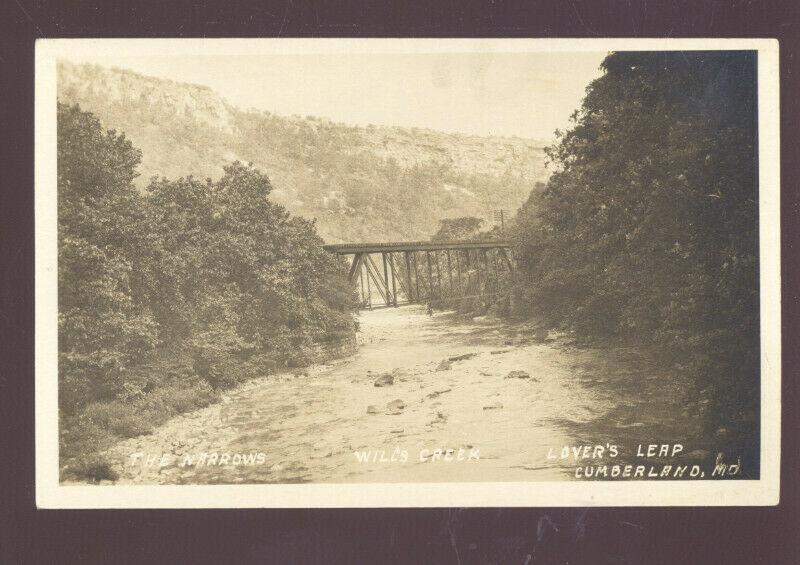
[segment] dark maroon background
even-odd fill
[[[414,2],[358,1],[313,4],[294,0],[279,2],[214,2],[166,0],[146,2],[0,0],[0,116],[0,339],[0,418],[0,563],[140,562],[411,563],[457,563],[449,532],[455,533],[462,563],[520,563],[538,540],[534,563],[655,563],[800,563],[798,507],[798,389],[796,376],[800,361],[798,304],[800,239],[798,228],[798,94],[800,90],[796,60],[800,38],[800,5],[795,1],[659,1],[563,0],[471,3],[448,0]],[[34,251],[33,194],[33,42],[36,37],[176,37],[326,37],[777,37],[780,41],[781,74],[783,325],[783,443],[781,505],[775,508],[451,509],[140,511],[36,511],[34,499],[33,271]]]

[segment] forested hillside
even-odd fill
[[[309,116],[282,117],[268,112],[235,108],[209,88],[139,75],[129,71],[61,62],[58,69],[58,94],[60,102],[77,104],[96,115],[104,127],[122,131],[143,154],[135,184],[143,190],[152,176],[178,178],[191,172],[197,178],[220,178],[225,165],[237,160],[252,164],[269,176],[274,188],[272,198],[290,211],[310,219],[317,218],[317,230],[327,242],[405,239],[424,239],[436,231],[439,219],[472,216],[490,220],[493,209],[514,210],[522,204],[536,181],[546,180],[544,143],[525,139],[466,136],[412,128],[372,126],[356,127]]]
[[[758,191],[755,55],[744,53],[614,53],[603,62],[604,75],[592,83],[571,127],[548,152],[557,168],[543,193],[521,208],[517,218],[516,245],[521,268],[516,287],[517,313],[536,317],[549,326],[575,331],[579,336],[652,344],[697,371],[699,387],[713,387],[719,414],[756,421],[759,356]]]

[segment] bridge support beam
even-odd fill
[[[386,299],[387,307],[392,301],[391,294],[388,287],[389,283],[388,265],[387,258],[387,253],[382,253],[382,258],[384,278],[383,280],[384,286],[386,290]]]
[[[386,305],[389,305],[390,299],[387,289],[380,275],[380,271],[369,254],[365,254],[366,261],[365,263],[368,273],[372,278],[378,292]]]
[[[356,253],[353,258],[349,273],[349,278],[351,282],[354,282],[356,273],[359,272],[361,264],[362,258],[363,253]]]
[[[428,272],[429,292],[428,300],[430,303],[433,299],[434,294],[433,281],[433,276],[431,258],[430,251],[426,251],[426,255]]]
[[[398,306],[397,297],[396,272],[394,262],[393,255],[390,251],[388,254],[389,258],[389,264],[391,276],[392,286],[392,294],[393,306],[396,307]]]
[[[349,279],[360,293],[362,307],[373,308],[373,292],[377,292],[383,304],[396,307],[401,301],[400,293],[408,303],[431,302],[442,299],[446,296],[450,298],[494,294],[501,291],[503,277],[512,275],[515,266],[510,242],[493,240],[489,241],[411,242],[348,244],[325,245],[323,249],[341,255],[353,255],[349,268]],[[418,261],[424,251],[426,264],[421,273]],[[382,265],[378,264],[373,255],[380,253]],[[403,259],[394,257],[398,252],[402,252]],[[441,272],[446,268],[446,278]],[[445,282],[448,288],[446,294],[444,287]],[[455,250],[455,258],[450,252]]]
[[[461,254],[457,250],[455,255],[457,267],[457,271],[458,285],[459,294],[463,294],[463,280]]]
[[[509,256],[509,255],[504,248],[500,248],[499,251],[502,257],[508,268],[509,272],[513,272],[514,268],[513,269],[513,264]]]
[[[411,266],[410,257],[410,251],[403,251],[404,256],[406,272],[407,288],[407,297],[410,302],[414,302],[415,298],[412,286]]]
[[[443,296],[442,289],[442,279],[440,267],[439,252],[434,250],[434,254],[436,267],[437,287],[438,291],[437,295],[437,299],[441,300]]]
[[[362,263],[363,270],[367,271],[366,281],[367,293],[367,305],[370,310],[372,309],[372,300],[371,289],[370,278],[367,265]]]
[[[446,250],[447,264],[447,268],[449,283],[449,291],[452,296],[454,294],[453,290],[453,273],[452,269],[451,260],[450,249]]]

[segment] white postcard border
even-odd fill
[[[167,508],[450,507],[593,506],[771,506],[779,502],[780,466],[781,362],[780,201],[778,40],[772,39],[45,39],[36,41],[35,128],[35,271],[36,502],[39,508]],[[101,50],[125,51],[129,56],[194,54],[345,53],[570,52],[641,50],[758,50],[761,340],[761,472],[759,480],[541,482],[341,484],[201,485],[167,486],[62,486],[58,479],[57,324],[56,57],[68,54],[92,53]]]

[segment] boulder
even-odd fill
[[[406,404],[401,399],[397,399],[390,402],[386,405],[386,409],[385,413],[389,415],[400,415],[406,406]]]
[[[503,404],[499,401],[495,401],[495,402],[489,404],[483,407],[484,410],[497,409],[501,409],[503,408]]]
[[[510,371],[506,377],[507,379],[512,378],[526,379],[530,378],[530,374],[525,371],[519,370],[512,370],[514,371]]]
[[[374,387],[380,387],[389,386],[394,384],[394,375],[390,373],[383,373],[377,377],[377,378],[374,382]]]
[[[465,353],[467,354],[463,354],[455,356],[449,357],[448,360],[452,362],[467,360],[476,356],[477,356],[477,353]]]
[[[442,360],[436,368],[436,371],[441,371],[450,370],[452,366],[452,362],[450,360],[444,359],[446,360]]]
[[[406,382],[408,374],[406,370],[398,368],[396,368],[392,370],[391,375],[396,379],[401,382]]]
[[[378,408],[374,405],[369,405],[367,408],[367,414],[378,414],[379,412]]]

